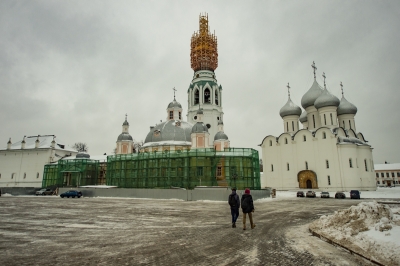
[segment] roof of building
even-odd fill
[[[181,104],[179,102],[178,103],[174,97],[174,100],[171,102],[169,104],[167,108],[172,108],[176,107],[178,108],[182,108]]]
[[[340,103],[337,109],[337,115],[350,114],[354,114],[354,116],[357,112],[357,107],[353,104],[347,101],[343,95],[342,97]]]
[[[38,149],[47,149],[51,148],[51,144],[54,138],[55,143],[55,149],[60,150],[70,151],[73,152],[77,152],[76,150],[71,147],[67,145],[61,140],[52,136],[39,136],[39,144]],[[35,149],[35,143],[37,139],[37,135],[33,137],[26,137],[25,140],[25,148],[23,149]],[[23,140],[21,140],[11,144],[11,150],[20,150],[21,148],[21,144]],[[1,150],[7,150],[7,149],[6,145],[4,147],[0,149]]]
[[[319,109],[323,107],[333,106],[338,107],[340,103],[339,99],[328,91],[325,87],[324,89],[320,96],[315,100],[314,104],[315,108]]]
[[[292,102],[291,98],[289,96],[287,103],[281,108],[279,113],[282,118],[286,116],[293,115],[295,115],[300,116],[302,112],[300,107],[296,105]]]
[[[192,127],[191,132],[192,133],[199,133],[208,132],[208,129],[206,125],[202,122],[198,122]]]
[[[301,123],[307,122],[308,120],[307,116],[307,112],[304,110],[300,116],[299,120],[300,120]]]
[[[191,132],[193,125],[190,123],[183,121],[173,120],[169,120],[159,124],[152,128],[147,135],[144,143],[158,142],[175,141],[191,142]]]
[[[392,170],[396,170],[400,171],[400,163],[389,163],[385,164],[374,164],[374,167],[375,171]]]
[[[90,158],[85,158],[91,160],[96,160],[100,162],[107,162],[107,155],[93,155],[95,156],[90,156]],[[69,160],[82,159],[86,159],[84,158],[80,158],[77,156],[70,156],[68,157],[62,158],[62,160]]]
[[[310,106],[313,106],[316,99],[321,95],[322,91],[323,91],[321,86],[319,85],[315,79],[311,87],[303,96],[301,100],[301,104],[304,109],[305,109]]]
[[[131,135],[128,133],[124,132],[122,133],[118,136],[117,141],[133,141],[133,139]]]
[[[224,132],[220,131],[219,132],[218,131],[214,137],[214,140],[228,140],[228,137]]]

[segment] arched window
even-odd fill
[[[350,168],[353,168],[352,161],[351,157],[350,159],[349,157],[349,164]]]
[[[269,146],[272,146],[272,140],[269,141]]]
[[[306,170],[308,170],[308,162],[306,160],[305,165]]]
[[[365,167],[365,171],[369,171],[368,170],[367,160],[364,160]]]
[[[194,95],[194,104],[199,104],[199,91],[200,90],[196,89]]]
[[[211,96],[210,91],[208,88],[204,90],[204,103],[211,103]]]
[[[349,119],[349,128],[352,129],[351,125],[351,121]]]
[[[331,125],[333,125],[333,117],[331,112],[330,115]]]
[[[288,125],[288,121],[286,124],[286,130],[288,133],[289,130]]]
[[[286,137],[285,140],[285,144],[288,144],[288,141]]]
[[[326,168],[329,169],[329,162],[330,161],[326,160]]]
[[[290,169],[289,163],[287,163],[287,171],[291,170]]]
[[[303,140],[305,143],[306,139],[306,136],[304,134],[303,136]]]
[[[216,88],[215,93],[215,104],[218,105],[219,105],[218,91]]]
[[[324,114],[324,125],[326,125],[326,114]]]
[[[322,134],[323,139],[326,139],[326,133],[324,131]]]
[[[274,169],[273,164],[271,164],[271,170],[273,173]]]
[[[36,178],[39,178],[39,173],[37,173]]]
[[[25,172],[23,178],[26,179],[26,174]]]
[[[345,121],[343,121],[343,128],[345,128]]]
[[[294,121],[292,121],[292,131],[294,131]]]

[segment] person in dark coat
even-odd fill
[[[228,200],[228,204],[229,204],[231,209],[232,223],[232,228],[235,228],[236,226],[236,220],[238,219],[239,215],[240,201],[239,197],[236,192],[236,188],[232,188],[232,192],[229,196]]]
[[[241,204],[243,215],[243,230],[246,230],[246,214],[248,215],[250,222],[251,228],[252,230],[255,226],[254,222],[253,224],[253,220],[252,213],[253,213],[255,209],[254,208],[252,196],[250,194],[250,189],[246,188],[245,191],[245,192],[242,196],[241,200]]]

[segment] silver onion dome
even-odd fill
[[[192,128],[191,133],[201,133],[208,132],[208,129],[206,125],[202,122],[197,122]]]
[[[78,152],[78,154],[76,154],[76,158],[79,159],[89,159],[90,157],[91,156],[87,153],[83,152]]]
[[[322,93],[316,100],[314,103],[315,108],[319,109],[323,107],[332,106],[338,107],[340,103],[339,99],[328,91],[325,87]]]
[[[133,141],[133,140],[132,136],[128,133],[122,132],[124,133],[122,133],[118,136],[117,141]]]
[[[347,101],[343,95],[342,98],[340,102],[339,106],[337,109],[337,115],[350,114],[354,114],[354,116],[357,112],[357,107],[353,104]]]
[[[145,139],[145,143],[158,142],[167,142],[171,141],[180,142],[191,142],[191,136],[192,124],[188,123],[189,122],[181,121],[169,120],[159,124],[154,127],[151,127],[150,131],[147,135]]]
[[[300,122],[303,123],[308,121],[307,114],[307,112],[305,111],[303,111],[299,119]]]
[[[220,131],[219,133],[218,131],[214,137],[214,140],[228,140],[228,137],[224,132]]]
[[[301,108],[293,103],[291,100],[291,99],[289,96],[287,103],[281,108],[279,113],[282,118],[286,116],[293,115],[301,116]]]
[[[313,106],[316,99],[321,95],[322,91],[323,91],[321,87],[317,82],[315,79],[311,87],[303,96],[301,100],[301,104],[304,109],[305,109],[310,106]]]
[[[173,101],[169,103],[168,108],[174,108],[175,107],[182,108],[181,104],[175,100],[175,97]]]

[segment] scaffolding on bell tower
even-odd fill
[[[208,23],[208,14],[201,15],[200,13],[199,20],[199,31],[194,33],[191,38],[191,67],[194,71],[203,70],[207,70],[214,71],[218,66],[218,61],[217,38],[215,35],[210,33]]]

